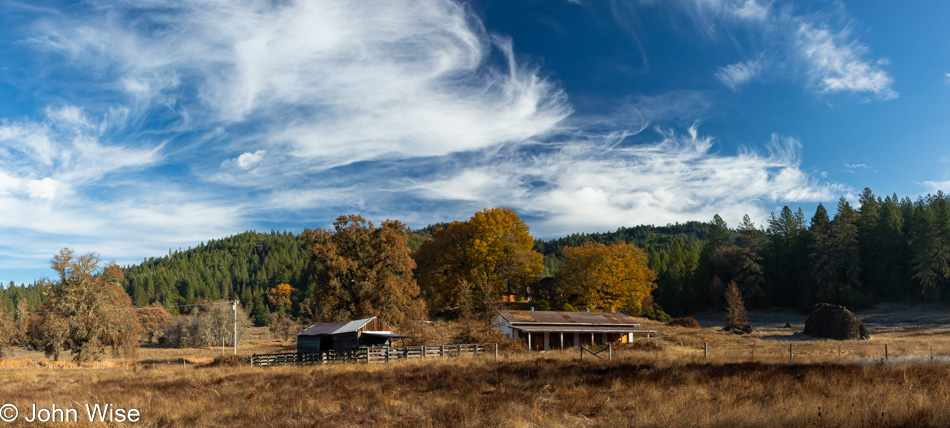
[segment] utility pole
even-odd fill
[[[234,355],[236,355],[237,343],[237,321],[236,308],[239,301],[236,299],[232,301],[232,310],[234,314],[234,341],[233,343]]]

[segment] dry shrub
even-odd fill
[[[670,321],[667,325],[672,326],[677,326],[681,327],[697,329],[701,327],[697,320],[691,317],[679,317],[681,318],[676,318]]]
[[[208,364],[203,367],[237,367],[242,366],[246,364],[246,357],[238,355],[224,355],[216,357]]]
[[[519,352],[525,349],[523,345],[519,342],[510,338],[503,333],[493,328],[488,324],[481,320],[473,318],[461,318],[455,324],[456,335],[452,338],[454,343],[465,344],[497,343],[499,346],[499,351],[508,352]]]

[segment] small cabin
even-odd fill
[[[633,318],[620,313],[586,312],[503,310],[493,322],[493,327],[511,338],[525,342],[529,349],[538,350],[563,349],[567,347],[589,346],[597,344],[606,344],[610,342],[632,342],[635,335],[648,335],[656,331],[641,328]]]
[[[388,326],[376,317],[343,322],[314,324],[297,335],[297,353],[325,353],[329,351],[341,351],[362,346],[390,345],[392,339],[409,337],[401,335],[394,334]]]

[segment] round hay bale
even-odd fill
[[[811,336],[839,340],[865,340],[870,338],[867,328],[853,313],[843,306],[820,303],[813,306],[812,311],[805,323],[804,333]]]

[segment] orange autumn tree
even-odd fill
[[[503,293],[522,293],[543,271],[543,256],[533,250],[534,241],[530,234],[530,229],[513,210],[506,208],[493,208],[477,212],[466,222],[455,222],[435,232],[430,239],[423,243],[414,256],[417,266],[416,275],[430,308],[439,311],[479,312],[484,310]]]
[[[290,285],[285,283],[281,283],[272,288],[267,290],[266,295],[268,300],[271,305],[279,310],[285,308],[291,304],[291,296],[295,290]]]
[[[657,275],[649,268],[646,251],[627,243],[617,243],[609,245],[587,242],[583,246],[565,248],[563,252],[564,257],[556,279],[571,296],[575,307],[597,309],[610,312],[620,309],[627,309],[634,313],[639,313],[641,303],[656,287],[655,280]]]

